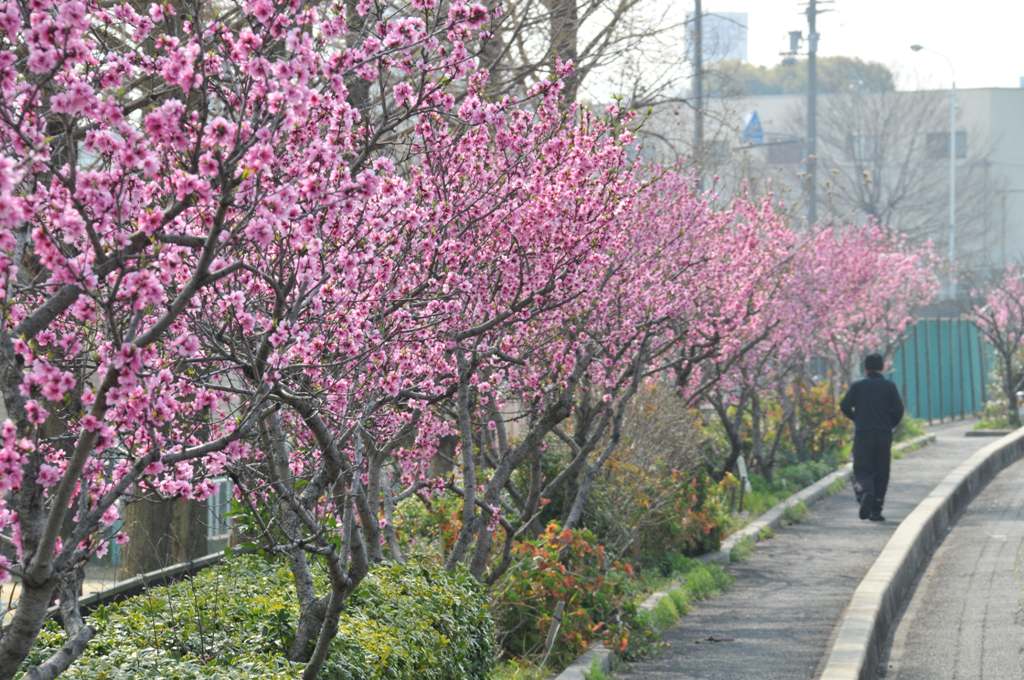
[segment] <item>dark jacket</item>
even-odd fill
[[[871,373],[866,377],[853,383],[839,405],[843,413],[854,422],[856,431],[892,431],[901,421],[904,411],[904,407],[897,388],[894,383],[877,373]]]

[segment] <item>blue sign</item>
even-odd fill
[[[750,112],[741,135],[741,140],[747,143],[757,145],[764,143],[764,132],[757,110]]]

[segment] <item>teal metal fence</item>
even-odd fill
[[[901,391],[909,413],[915,417],[932,421],[963,417],[981,411],[987,398],[986,394],[988,375],[992,366],[992,352],[972,322],[957,318],[933,318],[919,320],[910,330],[904,343],[894,354],[890,376]]]

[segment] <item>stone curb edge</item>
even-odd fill
[[[878,663],[894,622],[912,595],[918,576],[956,518],[971,501],[1001,470],[1024,456],[1024,427],[981,448],[955,469],[903,520],[855,591],[839,622],[836,635],[820,680],[872,680],[878,676]]]
[[[984,429],[980,430],[970,430],[965,433],[964,437],[1002,437],[1012,433],[1012,430],[992,429]]]
[[[852,464],[848,463],[811,485],[793,494],[762,514],[759,518],[728,537],[722,544],[718,551],[701,556],[701,560],[719,563],[729,563],[731,550],[740,542],[750,539],[758,542],[762,529],[769,528],[775,530],[781,527],[787,509],[802,502],[806,505],[810,505],[829,495],[829,489],[837,480],[848,481],[852,474]],[[936,434],[926,434],[895,446],[892,453],[906,454],[921,448],[936,441]]]
[[[717,563],[729,563],[731,551],[736,544],[748,539],[759,540],[762,530],[769,526],[773,530],[781,527],[786,509],[801,502],[808,506],[828,495],[829,489],[837,480],[848,481],[852,473],[852,464],[848,463],[811,485],[795,493],[774,506],[744,528],[729,536],[722,544],[719,550],[700,556],[701,561]],[[616,660],[616,654],[601,643],[595,643],[585,652],[552,680],[585,680],[595,663],[604,672],[610,672]],[[909,453],[936,441],[936,434],[926,434],[893,447],[895,452]],[[673,584],[668,589],[654,593],[640,605],[640,609],[653,609],[663,598],[668,596],[668,591],[680,584]]]

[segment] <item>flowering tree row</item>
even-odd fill
[[[791,261],[780,280],[780,290],[769,314],[773,317],[759,343],[738,362],[723,369],[715,362],[716,372],[721,378],[707,399],[716,412],[729,441],[731,454],[724,467],[727,471],[746,449],[743,439],[749,435],[751,456],[762,472],[769,475],[785,428],[793,441],[803,452],[810,452],[813,427],[802,426],[801,414],[809,362],[814,358],[829,365],[838,389],[851,380],[860,358],[871,350],[889,356],[901,342],[913,320],[913,311],[931,301],[938,289],[934,257],[929,250],[914,251],[899,237],[874,224],[861,228],[827,228],[796,241]],[[765,431],[765,397],[777,401],[782,411],[770,431]]]
[[[204,500],[224,473],[236,479],[239,501],[251,509],[251,538],[286,559],[295,578],[300,614],[289,656],[315,678],[322,667],[347,598],[376,561],[403,558],[390,513],[402,499],[444,493],[461,497],[460,526],[444,558],[490,583],[508,568],[512,543],[538,533],[541,510],[556,492],[571,494],[564,524],[577,525],[591,485],[617,444],[625,408],[644,380],[669,378],[691,403],[753,362],[778,355],[811,336],[852,342],[845,312],[856,309],[865,329],[878,327],[877,297],[864,294],[830,314],[831,272],[859,264],[864,278],[842,283],[846,292],[875,281],[870,264],[843,261],[843,247],[812,244],[790,231],[768,202],[740,198],[726,205],[693,192],[685,175],[646,172],[628,161],[629,120],[613,109],[600,117],[562,105],[559,81],[544,81],[519,99],[489,100],[474,56],[490,18],[485,6],[460,1],[338,5],[300,0],[154,3],[10,0],[0,3],[0,386],[5,413],[0,454],[0,567],[21,582],[20,600],[0,639],[0,678],[12,677],[27,657],[52,601],[58,602],[69,644],[31,671],[31,677],[53,678],[74,661],[94,634],[77,607],[84,564],[124,537],[113,530],[124,502],[143,493]],[[835,259],[815,262],[821,298],[798,294],[810,269],[800,259],[820,251]],[[555,437],[571,448],[572,459],[552,472],[545,445]],[[313,567],[319,562],[328,574],[328,590],[314,588]],[[525,434],[509,436],[512,417]]]

